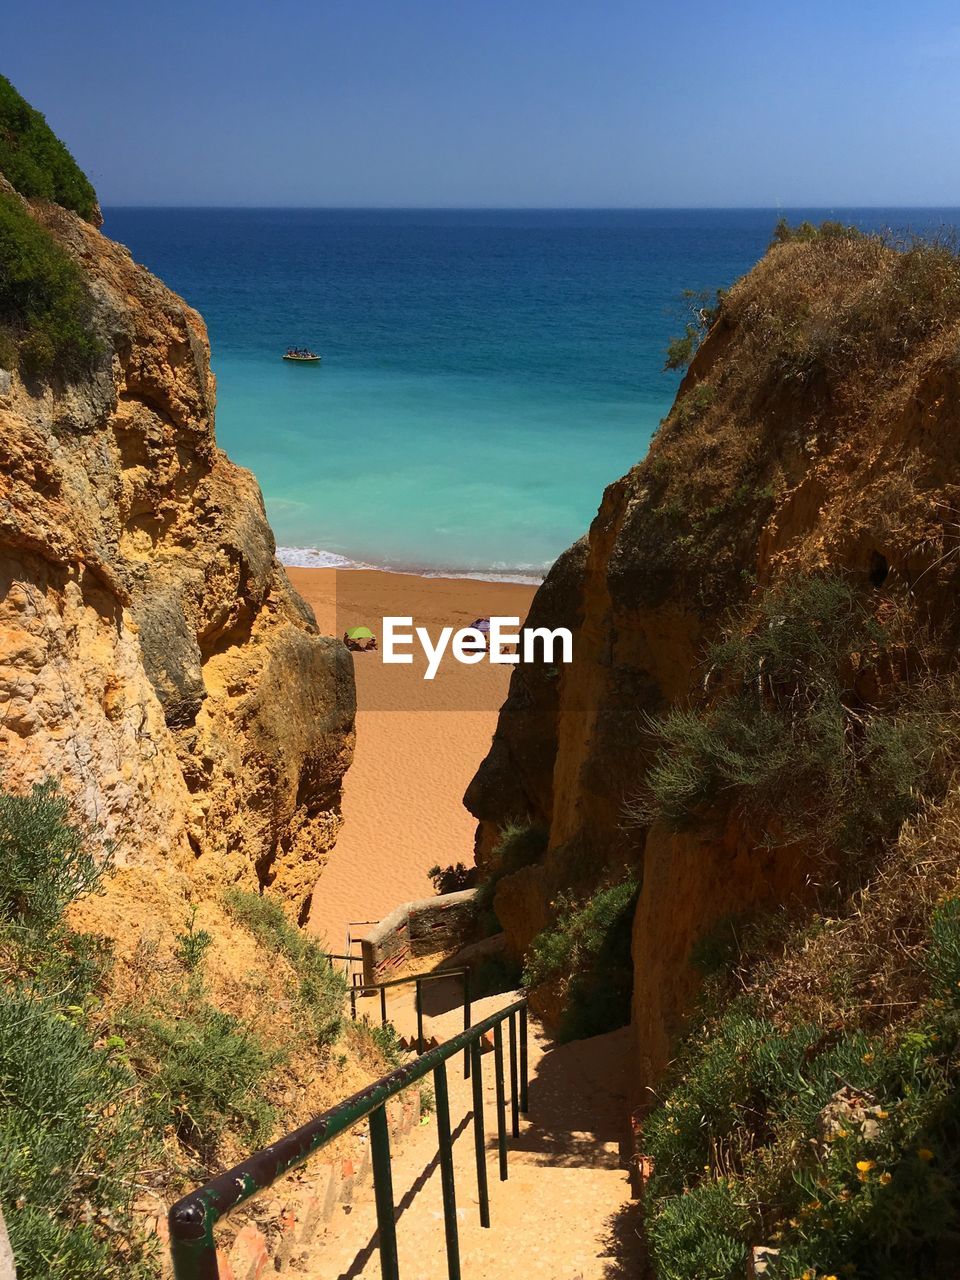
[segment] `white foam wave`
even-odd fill
[[[311,568],[339,568],[355,570],[376,570],[429,578],[448,578],[495,582],[505,582],[529,585],[540,585],[550,565],[524,565],[513,568],[495,566],[481,570],[402,567],[353,560],[339,553],[308,547],[278,547],[276,554],[281,563],[288,567]]]

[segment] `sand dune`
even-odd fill
[[[412,666],[386,666],[379,653],[355,654],[358,702],[356,755],[344,785],[342,833],[315,891],[310,927],[326,938],[332,949],[340,951],[350,922],[379,919],[400,902],[433,892],[426,872],[435,863],[472,862],[474,821],[461,804],[462,794],[489,745],[512,668],[484,663],[469,668],[447,658],[432,683],[422,680],[424,661],[418,653]],[[525,616],[535,590],[532,586],[415,576],[363,570],[289,569],[290,579],[315,610],[322,630],[339,635],[350,626],[366,624],[380,637],[383,616],[408,616],[435,636],[442,626],[467,627],[478,615]]]

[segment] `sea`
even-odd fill
[[[866,229],[927,236],[960,225],[957,209],[424,210],[108,208],[104,230],[202,312],[209,329],[218,388],[217,435],[221,447],[259,478],[282,557],[287,564],[380,567],[419,573],[538,580],[561,551],[588,528],[606,486],[640,460],[675,394],[679,378],[663,369],[666,345],[691,319],[692,294],[729,286],[762,256],[779,216],[790,220],[836,218]],[[280,359],[289,346],[307,346],[323,354],[320,365],[295,365]]]

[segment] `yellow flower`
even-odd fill
[[[871,1160],[862,1160],[857,1162],[856,1168],[863,1173],[867,1173],[875,1167],[875,1161]]]
[[[934,1152],[927,1148],[922,1148],[917,1151],[918,1158],[925,1162],[931,1161],[934,1157]]]
[[[862,1061],[866,1064],[872,1064],[874,1060],[874,1055],[871,1051],[862,1056]]]
[[[849,1135],[849,1131],[842,1128],[838,1128],[837,1132],[837,1136],[841,1138],[847,1138]]]
[[[884,1186],[888,1185],[892,1180],[892,1176],[889,1172],[885,1172],[880,1175],[879,1180],[880,1184]]]

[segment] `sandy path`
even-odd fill
[[[389,666],[375,653],[355,655],[358,702],[356,754],[345,781],[343,800],[344,825],[336,847],[317,885],[309,924],[336,950],[341,950],[349,922],[379,919],[400,903],[433,892],[426,872],[432,865],[471,861],[475,822],[461,804],[462,794],[487,750],[508,685],[511,667],[483,664],[467,667],[447,658],[433,683],[422,680],[423,660],[418,653],[412,666]],[[408,616],[435,636],[442,626],[466,627],[479,615],[525,616],[534,592],[533,586],[446,579],[358,570],[289,569],[294,585],[313,607],[322,630],[339,636],[349,626],[365,624],[381,637],[383,616]]]

